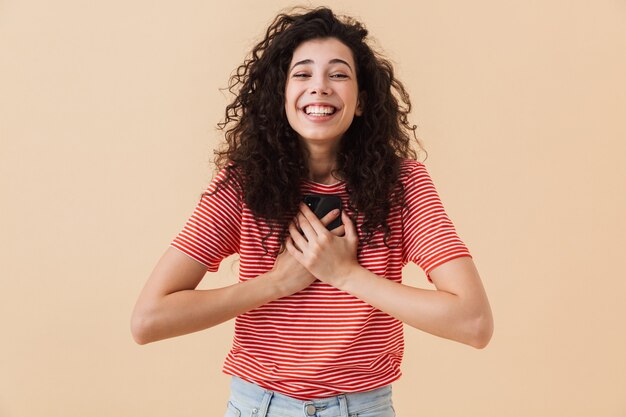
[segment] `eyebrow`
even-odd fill
[[[306,59],[304,60],[296,62],[293,66],[292,66],[290,71],[294,69],[296,66],[301,65],[313,64],[315,62],[311,59]],[[332,59],[327,63],[332,64],[338,63],[345,64],[352,71],[351,67],[347,62],[343,60],[338,58],[333,58],[335,59]]]

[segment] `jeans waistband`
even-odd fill
[[[234,375],[231,381],[231,399],[254,410],[259,408],[267,410],[271,401],[272,408],[285,411],[293,410],[294,414],[287,415],[317,415],[322,416],[324,410],[336,409],[341,412],[333,415],[345,415],[376,407],[383,404],[391,404],[392,389],[391,384],[368,391],[345,393],[336,396],[324,398],[316,398],[308,400],[301,400],[276,392],[268,390],[258,385],[244,380]],[[294,413],[298,410],[302,410],[298,414]],[[308,414],[307,410],[313,413]]]

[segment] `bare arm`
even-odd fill
[[[493,318],[487,297],[472,258],[468,257],[461,257],[451,260],[432,270],[430,276],[437,289],[429,290],[411,287],[381,277],[360,266],[337,285],[344,290],[413,327],[437,336],[453,340],[478,348],[484,348],[490,341],[493,331]]]
[[[356,228],[344,213],[345,236],[333,236],[325,231],[308,208],[303,205],[298,220],[305,237],[292,225],[290,229],[290,237],[285,244],[293,257],[318,278],[361,299],[371,305],[413,327],[438,336],[464,343],[477,348],[482,348],[487,345],[493,332],[493,318],[487,297],[472,258],[466,256],[450,260],[431,271],[430,276],[437,289],[429,290],[415,288],[380,277],[358,264],[356,253],[358,239]]]
[[[205,274],[206,267],[173,247],[169,247],[159,261],[153,271],[139,297],[132,315],[131,330],[136,343],[142,344],[203,330],[224,322],[238,315],[267,303],[282,296],[281,289],[273,279],[271,271],[255,279],[217,289],[199,290],[195,289]]]
[[[221,288],[205,290],[195,290],[206,273],[206,267],[175,248],[169,247],[158,262],[139,296],[131,318],[131,332],[136,342],[142,344],[195,332],[212,327],[272,301],[295,293],[309,286],[316,278],[302,266],[286,251],[279,255],[272,270],[253,279]],[[322,219],[323,224],[328,224],[338,215],[331,213]],[[344,226],[335,229],[332,233],[343,234]]]

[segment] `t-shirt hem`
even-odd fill
[[[397,369],[398,373],[389,378],[386,378],[381,381],[374,384],[366,390],[360,391],[329,391],[328,395],[317,397],[300,396],[296,395],[292,392],[282,392],[276,389],[269,384],[265,384],[262,382],[254,381],[244,376],[236,374],[223,367],[222,371],[223,373],[232,377],[236,377],[250,383],[255,384],[264,389],[279,393],[285,396],[302,401],[308,401],[319,400],[344,394],[359,392],[365,392],[377,389],[391,384],[399,380],[403,374],[401,369]]]
[[[192,252],[190,252],[179,246],[174,242],[170,243],[170,247],[172,247],[176,249],[180,252],[184,254],[203,265],[209,272],[217,272],[219,268],[219,266],[216,267],[207,265],[206,262],[202,261],[199,257]]]
[[[454,259],[462,257],[468,257],[473,259],[472,255],[467,253],[459,253],[447,258],[438,261],[432,265],[431,266],[426,273],[427,278],[430,283],[434,283],[433,282],[430,276],[430,272],[435,269],[435,268],[448,262]]]

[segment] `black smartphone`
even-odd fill
[[[322,218],[331,211],[338,208],[340,211],[339,216],[329,224],[326,226],[328,230],[332,230],[342,225],[341,216],[341,199],[338,195],[326,194],[306,194],[303,198],[304,203],[315,213],[318,218]]]

